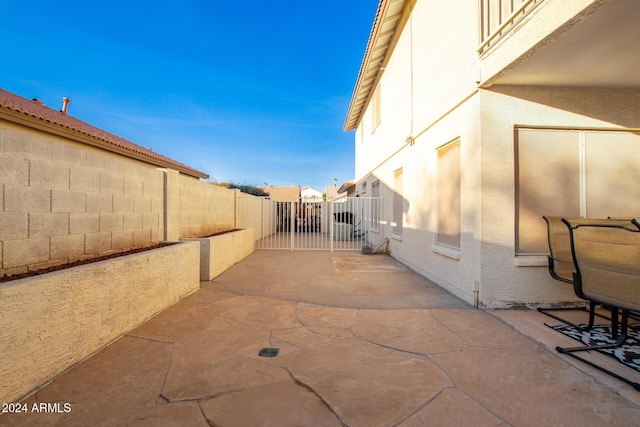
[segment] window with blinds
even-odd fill
[[[517,128],[516,133],[516,254],[548,254],[547,230],[542,215],[555,216],[597,218],[618,217],[640,218],[640,134],[633,132],[615,131],[549,129]]]
[[[440,244],[455,248],[460,248],[460,141],[458,140],[441,147],[437,151],[437,235],[436,242]]]

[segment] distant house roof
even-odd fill
[[[285,202],[296,201],[299,197],[300,199],[301,191],[300,187],[290,187],[268,186],[263,187],[258,187],[268,194],[271,200],[279,202]]]
[[[387,57],[388,50],[394,40],[397,27],[402,17],[405,5],[411,3],[404,0],[380,0],[356,83],[343,127],[344,131],[353,130],[358,126],[367,103],[375,87],[374,85],[382,72],[382,66]]]
[[[65,113],[46,106],[40,101],[27,99],[0,88],[0,117],[23,125],[63,136],[90,145],[94,146],[151,164],[156,166],[165,167],[176,170],[184,174],[198,178],[208,178],[209,175],[124,139],[80,120]]]
[[[348,191],[350,189],[356,185],[356,183],[353,179],[342,184],[341,186],[337,191],[338,194],[341,194]]]

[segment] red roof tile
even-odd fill
[[[46,106],[43,103],[36,100],[29,100],[0,88],[0,107],[19,112],[37,119],[67,128],[73,131],[92,137],[99,139],[112,145],[138,154],[148,158],[149,163],[159,166],[175,167],[176,170],[195,177],[202,178],[208,178],[208,174],[202,172],[115,135],[91,125],[83,121],[62,112]]]

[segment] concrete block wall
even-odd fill
[[[164,239],[164,171],[144,163],[106,152],[39,131],[8,123],[1,122],[0,130],[0,275],[9,275],[134,248],[149,246]]]
[[[272,213],[274,203],[268,201],[263,198],[241,193],[237,190],[236,207],[236,228],[243,229],[254,229],[254,240],[257,241],[273,233],[275,226],[274,221],[269,219],[275,218],[275,213]],[[267,224],[273,224],[270,228]]]
[[[170,169],[164,169],[133,159],[10,122],[0,121],[0,277],[41,269],[70,262],[153,245],[162,241],[177,241],[181,238],[203,237],[241,227],[237,224],[257,224],[259,220],[238,220],[238,216],[257,215],[259,211],[237,212],[236,207],[240,192],[204,182]],[[261,198],[254,198],[260,204]]]
[[[227,231],[235,228],[235,206],[236,192],[220,186],[205,182],[198,181],[188,177],[180,175],[178,181],[179,217],[179,238],[204,237],[222,231]]]

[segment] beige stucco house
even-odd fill
[[[640,2],[633,0],[380,0],[377,12],[343,129],[355,131],[355,161],[356,191],[384,199],[378,239],[389,237],[391,255],[464,300],[484,308],[501,308],[521,305],[542,306],[576,301],[572,288],[550,279],[547,269],[546,227],[541,215],[640,217],[640,70],[640,25]]]

